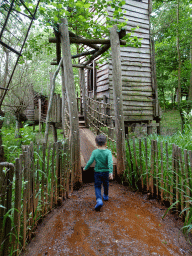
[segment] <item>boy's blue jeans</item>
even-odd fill
[[[95,190],[96,200],[99,199],[103,200],[102,199],[101,192],[101,186],[103,182],[104,191],[104,195],[107,196],[108,196],[109,182],[109,172],[94,172],[94,182]]]

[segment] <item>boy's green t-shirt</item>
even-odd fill
[[[94,170],[96,171],[94,172],[104,172],[109,171],[109,173],[113,173],[113,165],[112,154],[110,150],[106,149],[96,149],[92,152],[91,156],[84,169],[87,170],[94,161],[96,162]]]

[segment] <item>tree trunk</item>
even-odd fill
[[[64,73],[64,68],[62,63],[61,67],[61,71],[62,87],[62,126],[64,137],[64,139],[66,135],[65,132],[65,112],[66,96],[65,98],[66,90],[65,86]]]
[[[20,129],[21,128],[23,128],[23,123],[17,120],[16,121],[16,125],[15,134],[15,138],[21,138]]]
[[[53,97],[55,88],[55,84],[56,76],[58,75],[59,71],[60,68],[62,63],[62,59],[61,59],[56,71],[55,72],[53,76],[51,84],[51,88],[49,102],[46,118],[46,122],[45,135],[45,142],[47,146],[48,138],[49,125],[50,113],[52,105]]]
[[[77,105],[74,80],[72,65],[70,47],[68,24],[67,19],[62,19],[62,23],[60,24],[61,40],[62,53],[63,57],[63,62],[65,77],[64,76],[67,96],[68,105],[69,107],[70,129],[70,143],[71,149],[72,171],[72,175],[73,185],[75,186],[82,183],[81,163],[80,154],[80,143],[79,126],[79,122]]]
[[[117,31],[117,26],[115,26],[111,29],[110,34],[111,45],[112,57],[112,66],[113,88],[114,107],[115,113],[115,122],[116,140],[117,162],[117,172],[118,178],[121,178],[125,170],[125,142],[124,121],[123,110],[122,89],[122,82],[121,69],[120,50],[120,46],[119,37]]]
[[[190,71],[191,69],[190,76],[190,82],[189,89],[188,100],[190,100],[191,102],[192,98],[192,40],[190,43]]]
[[[179,22],[180,21],[179,12],[180,7],[179,2],[181,0],[178,0],[177,3],[177,33],[176,37],[177,43],[177,47],[178,63],[178,83],[177,98],[178,104],[180,103],[181,99],[181,62],[180,47],[180,40],[179,25],[180,25]]]

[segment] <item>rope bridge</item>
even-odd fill
[[[90,129],[96,134],[102,133],[103,134],[107,137],[108,141],[113,153],[116,155],[116,146],[115,148],[116,142],[116,137],[115,132],[114,121],[115,117],[111,115],[112,109],[112,104],[110,103],[105,103],[103,99],[103,101],[90,98],[86,97],[87,120],[87,124]]]

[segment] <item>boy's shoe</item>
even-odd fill
[[[97,199],[97,202],[95,206],[95,210],[97,211],[101,210],[100,209],[103,205],[103,203],[101,199]]]
[[[104,201],[108,201],[109,200],[108,195],[103,195],[103,199]]]

